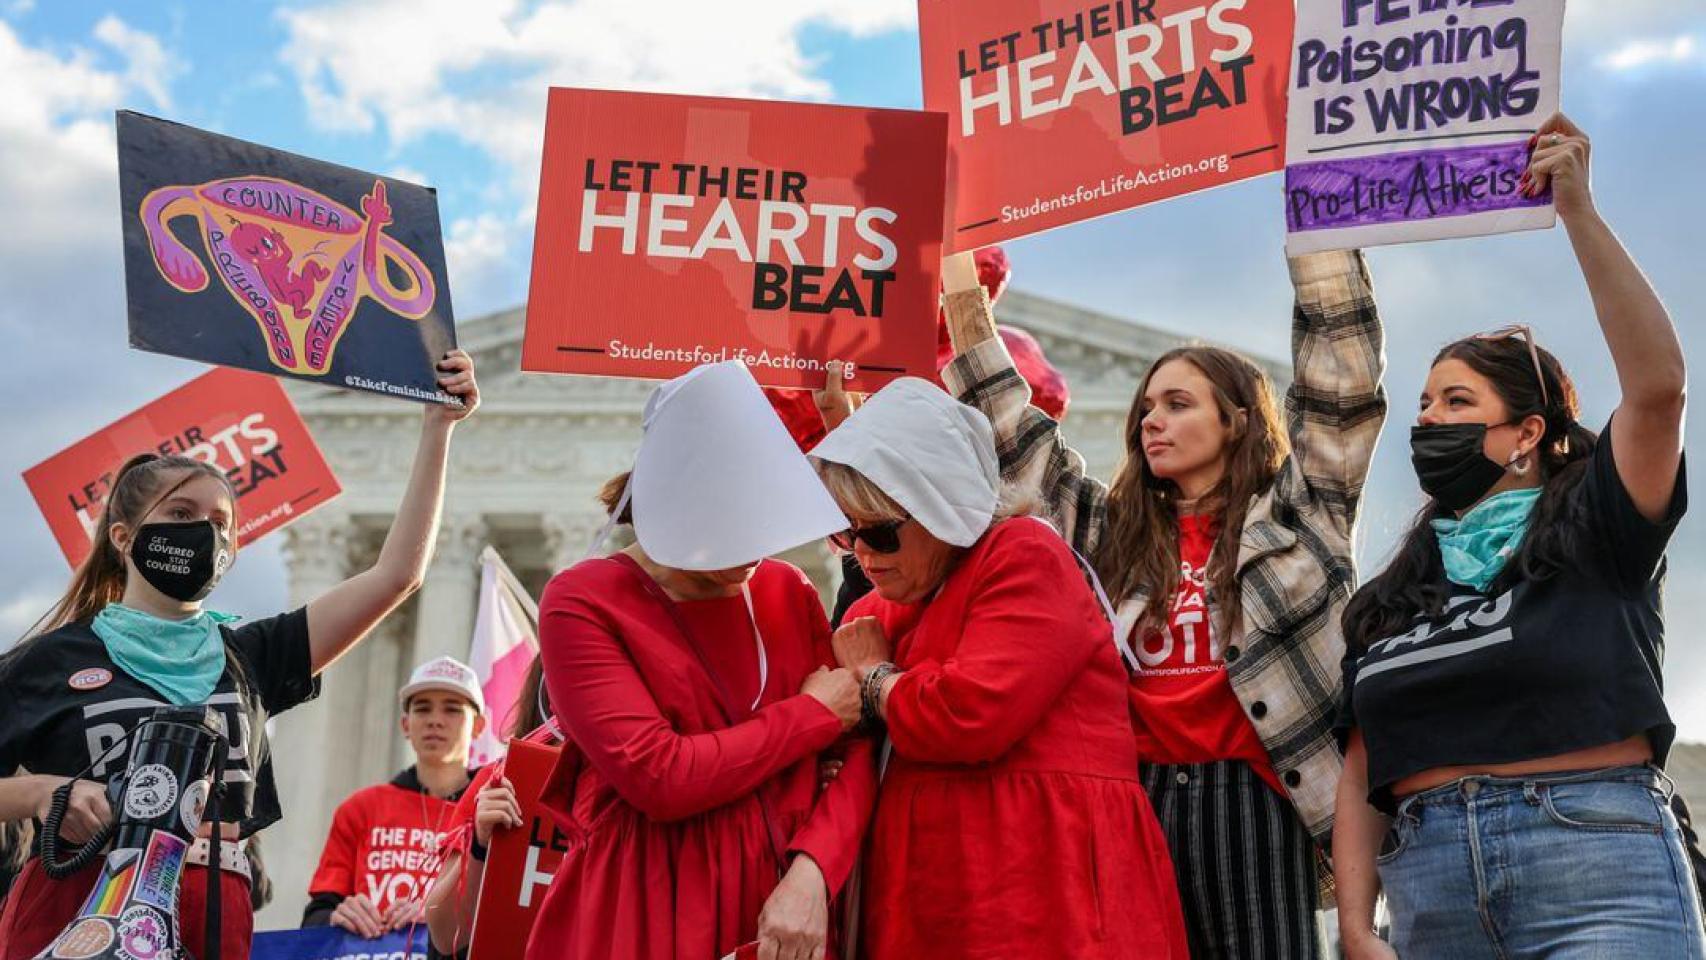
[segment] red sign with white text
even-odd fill
[[[555,766],[562,747],[545,746],[517,738],[510,741],[504,764],[504,774],[514,788],[524,828],[495,831],[490,845],[472,933],[469,957],[479,960],[521,960],[539,907],[568,846],[568,839],[538,799]]]
[[[847,388],[869,392],[898,376],[934,374],[946,120],[941,114],[822,105],[558,88],[550,91],[522,368],[531,371],[663,379],[708,362],[742,359],[764,387],[822,388],[826,361],[837,358],[854,365]]]
[[[222,469],[237,491],[238,544],[246,545],[335,497],[342,490],[281,384],[272,376],[220,366],[200,376],[24,472],[23,476],[67,559],[75,568],[89,552],[92,533],[117,471],[128,458],[144,452],[194,457]]]
[[[919,0],[925,107],[949,113],[949,171],[946,242],[951,253],[968,250],[1274,171],[1284,166],[1287,89],[1294,15],[1293,0]]]

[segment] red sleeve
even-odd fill
[[[1033,728],[1047,710],[1082,671],[1099,645],[1110,644],[1109,628],[1100,616],[1087,621],[1084,603],[1063,602],[1062,588],[1089,591],[1065,543],[1038,524],[1007,525],[972,572],[977,584],[955,653],[944,661],[926,660],[904,671],[891,689],[886,708],[887,727],[896,751],[911,760],[953,763],[985,762],[999,758]]]
[[[458,827],[472,822],[477,808],[478,794],[490,783],[493,773],[501,768],[501,761],[497,761],[480,768],[457,802],[444,829],[447,833]]]
[[[614,636],[588,600],[578,595],[568,576],[560,576],[547,590],[540,618],[541,653],[550,696],[566,731],[584,755],[623,799],[656,821],[688,818],[748,795],[785,768],[832,745],[841,735],[841,725],[834,713],[810,696],[799,695],[765,706],[749,719],[730,727],[701,734],[678,734],[665,718],[618,637]]]
[[[823,872],[831,900],[837,895],[850,875],[859,854],[874,806],[877,787],[874,746],[868,737],[852,737],[844,741],[845,749],[838,754],[844,765],[837,778],[818,799],[810,815],[789,841],[788,853],[809,854]],[[832,667],[836,665],[830,639],[830,630],[817,594],[807,581],[802,593],[803,617],[812,625],[814,646],[819,664]]]
[[[849,739],[843,758],[844,766],[838,777],[818,800],[810,816],[790,840],[788,852],[810,855],[824,875],[830,899],[837,896],[848,879],[860,852],[874,806],[878,784],[874,745],[868,737]]]
[[[365,805],[361,803],[362,794],[358,792],[347,799],[335,810],[329,834],[318,865],[309,885],[309,896],[331,893],[348,898],[356,893],[356,877],[361,839],[365,819]]]

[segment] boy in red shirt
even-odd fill
[[[309,888],[311,899],[303,918],[303,927],[333,925],[369,939],[422,920],[421,910],[428,887],[437,870],[436,850],[457,802],[475,773],[467,766],[471,741],[485,729],[483,697],[474,671],[454,658],[442,657],[417,667],[399,694],[402,711],[399,725],[415,754],[416,763],[387,782],[356,791],[337,808],[323,854]]]

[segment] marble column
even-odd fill
[[[275,889],[274,903],[257,918],[257,929],[296,925],[307,899],[307,889],[336,801],[348,792],[354,772],[354,752],[338,747],[347,741],[348,706],[339,702],[360,687],[334,668],[322,675],[322,697],[299,706],[272,721],[270,733],[275,774],[284,820],[263,835],[264,858]],[[301,606],[331,589],[349,576],[352,523],[350,516],[324,508],[296,521],[284,530],[284,548],[292,607]]]
[[[540,517],[540,527],[544,542],[545,557],[553,575],[581,561],[605,519],[602,515],[594,512],[576,514],[562,513],[546,514]],[[606,543],[604,550],[608,551],[611,545]]]
[[[479,579],[478,557],[488,540],[487,526],[477,515],[453,515],[444,517],[433,558],[417,599],[413,648],[407,658],[406,669],[440,656],[450,656],[467,661],[477,606]]]

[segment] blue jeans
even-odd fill
[[[1377,864],[1392,920],[1391,942],[1401,960],[1543,958],[1550,960],[1701,960],[1706,957],[1701,908],[1677,822],[1668,806],[1670,781],[1650,765],[1518,778],[1470,777],[1404,799]]]

